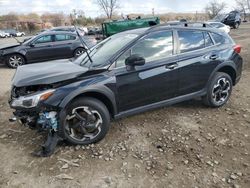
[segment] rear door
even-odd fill
[[[178,95],[184,95],[200,91],[204,88],[212,72],[219,62],[218,55],[217,46],[215,46],[211,37],[209,33],[197,30],[182,30],[177,30],[178,39],[179,43],[178,52],[179,53],[178,58],[178,62],[180,74],[179,87],[179,91]]]
[[[68,58],[72,57],[74,52],[73,46],[76,39],[76,37],[75,35],[67,34],[56,34],[55,36],[55,40],[53,48],[54,54],[55,59]]]
[[[119,111],[126,111],[131,109],[148,105],[155,103],[175,97],[178,91],[178,78],[177,58],[174,54],[174,41],[173,32],[168,30],[169,31],[161,31],[152,33],[147,35],[147,36],[136,42],[136,44],[124,53],[116,62],[116,67],[114,70],[116,78],[117,88],[118,101],[119,105]],[[125,59],[132,54],[137,54],[146,59],[145,65],[141,66],[137,66],[132,70],[128,70],[125,65]]]

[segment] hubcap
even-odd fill
[[[71,113],[71,114],[66,116],[66,122],[65,126],[67,134],[72,138],[78,141],[92,140],[93,139],[99,134],[101,130],[101,126],[103,122],[102,118],[98,111],[95,110],[90,107],[86,106],[82,106],[80,107],[74,108]]]
[[[16,55],[14,55],[10,57],[9,60],[9,64],[13,67],[17,67],[23,64],[23,60],[20,56]]]
[[[76,57],[77,57],[84,53],[84,52],[85,51],[80,49],[76,51]]]
[[[230,94],[231,85],[229,81],[225,78],[220,78],[214,86],[213,88],[212,95],[213,101],[217,104],[221,104],[225,102],[228,98]]]

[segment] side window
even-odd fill
[[[70,40],[74,40],[77,38],[75,36],[62,34],[57,34],[59,35],[55,35],[55,41],[63,41]]]
[[[52,42],[53,42],[52,35],[46,35],[44,36],[43,36],[39,38],[34,42],[37,44],[45,43]]]
[[[146,63],[149,62],[158,60],[163,59],[173,54],[173,38],[172,31],[160,31],[162,32],[158,32],[147,35],[146,37],[139,41],[130,49],[126,52],[119,58],[118,59],[116,63],[116,67],[119,67],[124,66],[125,60],[128,57],[133,54],[137,54],[146,59]]]
[[[213,38],[215,43],[218,44],[225,44],[232,43],[232,42],[229,38],[219,34],[215,33],[211,33],[212,38]]]
[[[208,32],[205,32],[204,34],[205,42],[205,46],[208,47],[213,45],[213,42]]]
[[[180,52],[183,53],[183,52],[187,52],[200,49],[205,47],[205,43],[203,35],[203,32],[199,31],[178,31],[178,33],[180,44]]]

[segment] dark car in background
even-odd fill
[[[242,66],[243,61],[240,55],[241,47],[235,44],[229,35],[217,29],[212,28],[182,27],[171,27],[163,25],[153,27],[131,30],[113,35],[98,44],[72,62],[35,64],[22,66],[18,68],[12,81],[12,89],[11,96],[9,101],[11,108],[15,109],[14,116],[24,124],[32,128],[36,127],[45,128],[55,132],[62,138],[74,144],[88,144],[97,142],[104,138],[110,127],[110,119],[116,119],[164,106],[199,97],[210,107],[219,107],[227,103],[233,88],[241,78]]]
[[[239,27],[241,23],[241,16],[240,12],[236,11],[231,11],[230,13],[226,14],[219,15],[214,18],[213,20],[215,21],[219,21],[223,23],[224,23],[224,24],[236,29],[239,28]]]
[[[5,62],[8,67],[12,68],[16,68],[21,65],[31,63],[51,60],[58,59],[63,59],[68,58],[77,57],[83,53],[86,50],[76,34],[72,32],[66,32],[60,31],[56,32],[54,31],[47,31],[49,32],[44,32],[38,35],[31,38],[20,44],[0,49],[0,62]],[[95,40],[87,37],[82,37],[88,47],[95,45]]]

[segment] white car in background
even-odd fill
[[[25,33],[23,32],[17,31],[16,33],[16,37],[20,37],[25,36]]]
[[[1,31],[0,29],[0,38],[5,38],[10,37],[10,34],[4,31]]]
[[[230,26],[224,24],[220,22],[216,22],[208,21],[210,22],[206,22],[206,24],[210,25],[210,26],[221,30],[227,33],[230,33],[230,29],[231,30]]]

